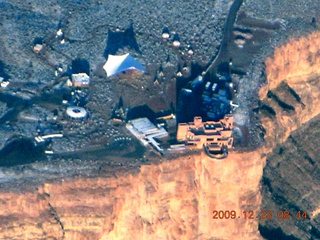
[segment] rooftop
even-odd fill
[[[150,144],[154,147],[159,151],[161,152],[162,150],[159,143],[157,142],[156,142],[155,138],[161,138],[169,136],[167,132],[164,128],[160,127],[159,128],[154,125],[148,118],[137,118],[139,119],[135,119],[128,122],[127,126],[126,126],[129,131],[135,136],[145,145]]]
[[[204,147],[207,147],[206,154],[210,153],[209,157],[212,157],[212,151],[223,152],[227,151],[228,148],[232,147],[233,139],[231,135],[232,134],[233,120],[233,115],[227,114],[224,118],[217,122],[213,121],[202,122],[202,117],[195,117],[193,122],[185,123],[178,124],[177,135],[177,140],[186,144],[186,146],[200,149]]]
[[[76,74],[72,74],[72,81],[74,86],[88,86],[90,82],[90,77],[85,73],[80,73]]]

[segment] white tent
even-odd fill
[[[134,69],[140,71],[145,72],[145,71],[142,65],[137,61],[128,53],[127,54],[121,55],[109,55],[107,61],[103,67],[106,72],[108,77],[124,71]]]

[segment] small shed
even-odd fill
[[[88,87],[90,82],[90,77],[85,73],[79,73],[77,74],[72,74],[72,80],[73,86],[78,87]]]
[[[37,53],[38,53],[43,49],[43,45],[41,44],[35,44],[33,48],[33,50]]]

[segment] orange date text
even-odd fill
[[[291,212],[287,210],[280,210],[275,214],[270,210],[260,210],[256,212],[252,210],[242,211],[243,212],[238,212],[234,210],[214,210],[212,213],[212,218],[215,219],[253,219],[266,220],[271,219],[274,217],[278,219],[288,219],[292,217],[294,218],[301,219],[306,219],[307,215],[306,211],[298,211],[294,213]]]

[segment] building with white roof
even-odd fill
[[[90,77],[85,73],[79,73],[77,74],[72,74],[72,80],[73,86],[78,87],[88,87],[90,82]]]

